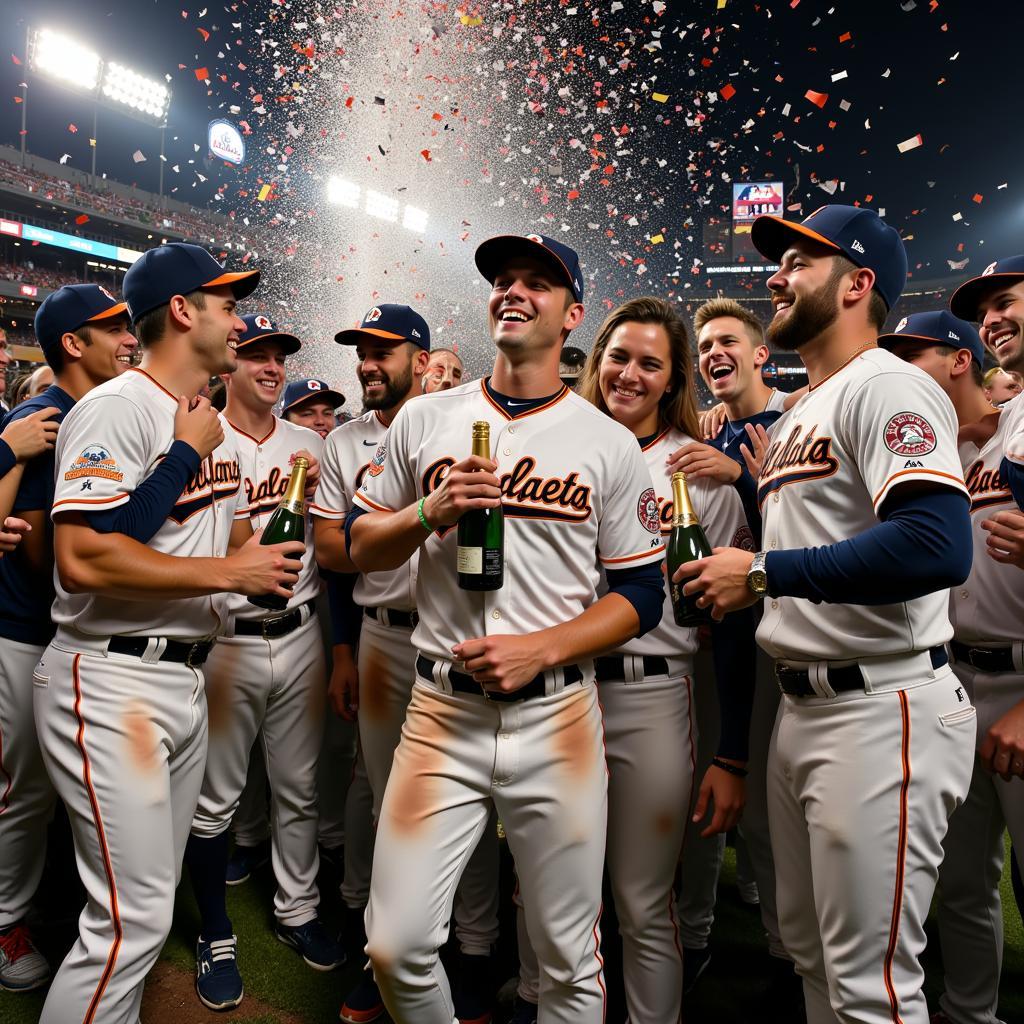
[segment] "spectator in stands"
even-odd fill
[[[1007,371],[997,367],[993,367],[984,374],[983,381],[984,396],[995,406],[1000,406],[1014,398],[1024,390],[1024,379],[1015,371]]]
[[[6,385],[6,371],[12,360],[8,348],[8,341],[6,331],[0,328],[0,409],[5,414],[11,410],[5,399]]]

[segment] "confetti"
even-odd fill
[[[669,100],[669,95],[662,93],[654,92],[651,98],[656,102],[661,103],[665,103]]]
[[[922,135],[918,134],[897,144],[898,152],[904,153],[923,145],[923,140]]]
[[[736,93],[736,88],[730,83],[728,83],[719,90],[719,93],[724,100],[730,100]]]
[[[84,214],[80,214],[79,216],[75,217],[75,223],[79,225],[83,225],[87,223],[90,219],[88,215]]]
[[[132,158],[135,163],[139,163],[146,162],[146,156],[138,149],[132,154]]]
[[[828,94],[824,93],[820,93],[813,90],[807,90],[804,97],[813,104],[823,109],[828,99]]]
[[[209,73],[208,68],[204,67],[195,69],[194,73],[196,78],[200,83],[209,79]]]

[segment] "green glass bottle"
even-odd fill
[[[305,542],[305,501],[304,494],[309,463],[305,457],[297,456],[294,460],[286,491],[280,503],[271,516],[264,530],[260,543],[266,545],[296,540]],[[276,594],[269,594],[248,597],[249,602],[259,607],[274,611],[284,611],[287,607],[289,600]]]
[[[700,594],[684,595],[683,588],[691,579],[685,579],[678,583],[673,581],[673,576],[680,565],[712,555],[712,550],[693,508],[683,472],[672,473],[671,482],[673,506],[672,526],[667,549],[667,571],[675,621],[679,626],[698,626],[711,621],[711,608],[697,608],[696,601]]]
[[[495,508],[470,509],[460,517],[457,529],[457,560],[458,582],[462,589],[474,591],[492,591],[502,588],[504,567],[503,544],[504,521],[502,505]],[[477,421],[473,423],[472,442],[472,454],[491,459],[489,422]]]

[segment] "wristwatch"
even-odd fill
[[[747,584],[752,593],[759,598],[763,598],[767,594],[768,580],[766,569],[766,552],[762,551],[756,553],[746,576]]]

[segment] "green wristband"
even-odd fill
[[[432,534],[434,532],[434,528],[429,523],[424,513],[424,504],[427,497],[422,497],[417,504],[417,512],[419,520],[421,524],[428,534]]]

